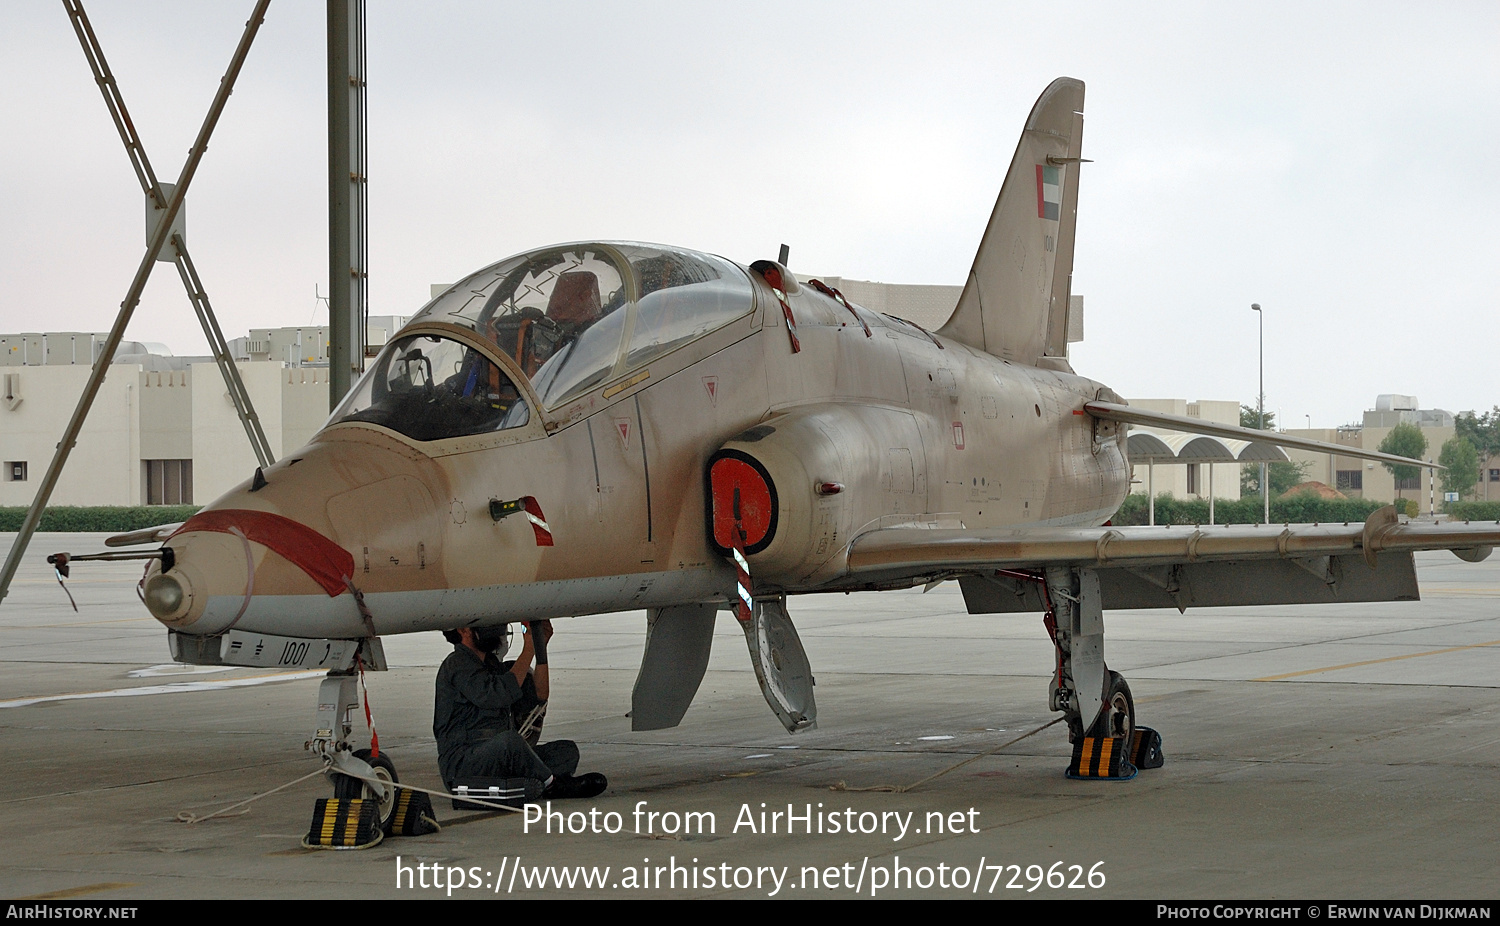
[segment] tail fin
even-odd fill
[[[1002,358],[1022,363],[1066,368],[1066,325],[1073,258],[1085,84],[1073,78],[1058,78],[1045,89],[1031,111],[955,312],[939,333]]]

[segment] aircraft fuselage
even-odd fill
[[[899,320],[845,304],[807,285],[782,294],[796,326],[792,336],[778,294],[755,270],[739,267],[753,292],[753,308],[739,317],[604,381],[555,408],[545,408],[516,359],[470,329],[420,316],[401,336],[431,335],[483,353],[519,385],[531,412],[523,426],[427,441],[365,421],[334,421],[303,448],[264,472],[263,488],[248,479],[205,511],[256,512],[296,522],[354,558],[351,585],[363,594],[376,633],[385,634],[732,599],[734,570],[710,541],[713,500],[706,484],[709,457],[728,446],[761,460],[774,481],[778,512],[775,541],[749,556],[758,588],[792,593],[841,589],[841,561],[852,538],[869,529],[894,526],[975,527],[1102,524],[1124,499],[1130,480],[1121,431],[1079,413],[1084,402],[1115,395],[1089,378],[1002,360]],[[156,615],[176,631],[200,636],[230,628],[300,637],[357,638],[369,633],[353,597],[334,585],[320,586],[296,552],[271,550],[241,529],[196,530],[192,521],[170,541],[187,600],[175,613]]]

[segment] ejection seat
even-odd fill
[[[531,306],[496,318],[493,323],[494,339],[498,346],[512,356],[529,377],[533,377],[537,371],[558,349],[572,340],[601,317],[602,307],[598,277],[591,271],[567,271],[558,276],[550,294],[545,313]]]
[[[590,271],[568,271],[559,276],[549,298],[546,316],[564,326],[569,325],[575,326],[571,330],[576,333],[599,319],[603,310],[597,275]]]

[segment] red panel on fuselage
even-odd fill
[[[773,491],[760,471],[747,461],[725,455],[714,461],[710,468],[710,484],[712,503],[712,524],[714,541],[724,549],[735,547],[735,492],[739,494],[739,522],[745,533],[743,548],[754,548],[765,540],[773,525],[775,514]]]

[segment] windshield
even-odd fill
[[[435,299],[414,319],[446,322],[469,328],[492,342],[525,372],[546,407],[555,407],[573,399],[752,311],[754,294],[744,273],[733,263],[710,255],[630,243],[564,245],[509,258],[468,277]]]
[[[483,433],[523,426],[529,421],[529,409],[510,378],[484,355],[458,341],[434,335],[414,335],[401,338],[385,349],[370,370],[330,418],[330,423],[363,422],[384,426],[421,442]]]

